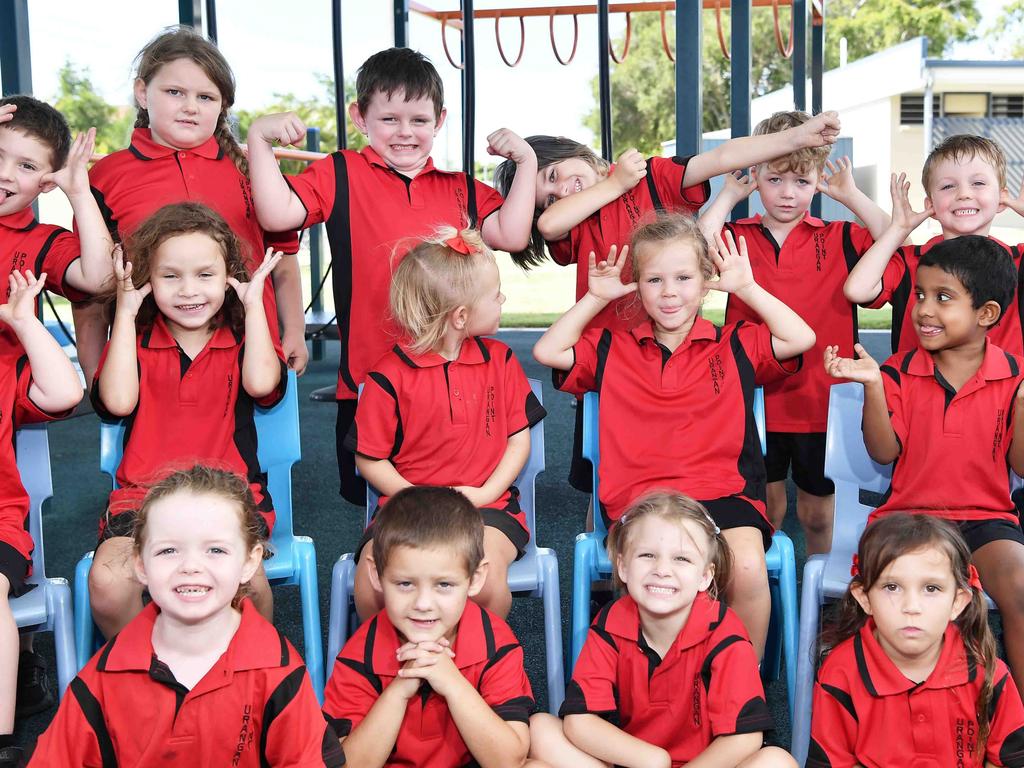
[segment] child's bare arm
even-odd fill
[[[623,263],[628,252],[628,246],[624,246],[617,259],[616,248],[613,244],[606,259],[598,263],[593,252],[589,253],[589,289],[587,294],[551,325],[534,346],[533,355],[538,362],[551,368],[564,371],[572,368],[575,358],[573,347],[579,340],[586,326],[609,302],[635,291],[637,287],[636,283],[625,285],[621,283],[620,275]]]
[[[306,220],[306,210],[301,201],[285,181],[273,151],[273,142],[278,141],[282,145],[297,145],[304,140],[306,128],[300,118],[292,112],[260,116],[251,124],[247,137],[248,158],[251,184],[258,222],[265,230],[273,232],[300,228]]]
[[[420,681],[395,678],[383,691],[361,721],[352,730],[348,736],[340,740],[344,751],[347,765],[369,768],[380,768],[385,765],[396,743],[406,712],[409,700],[419,689]]]
[[[692,186],[703,182],[715,176],[773,160],[803,148],[824,146],[835,142],[841,128],[837,112],[823,112],[802,125],[776,133],[732,139],[711,150],[696,155],[688,162],[682,182],[684,186]]]
[[[762,319],[772,335],[772,345],[775,356],[781,360],[793,357],[811,348],[816,341],[814,332],[799,315],[756,283],[751,268],[744,238],[740,236],[738,247],[730,232],[726,230],[724,240],[721,234],[716,235],[717,254],[713,248],[711,254],[719,273],[719,279],[712,287],[736,296]]]
[[[503,127],[488,136],[488,153],[512,160],[516,165],[515,177],[500,209],[484,220],[481,231],[484,240],[490,247],[515,252],[523,250],[530,243],[536,200],[537,159],[533,148],[522,138],[510,130]]]
[[[753,732],[718,736],[696,757],[687,763],[687,768],[732,768],[739,765],[745,760],[758,752],[762,745],[763,737],[763,732]]]
[[[501,459],[485,483],[478,488],[470,486],[458,486],[454,488],[468,497],[474,506],[481,507],[494,502],[511,486],[528,460],[530,449],[530,428],[525,428],[508,438],[506,449]]]
[[[300,376],[304,373],[308,362],[308,351],[305,338],[305,319],[302,294],[301,274],[297,254],[285,254],[272,275],[282,334],[282,346],[286,362]]]
[[[265,280],[281,260],[282,254],[274,252],[272,248],[268,248],[263,261],[247,284],[229,276],[228,281],[243,305],[245,312],[245,350],[242,363],[242,387],[251,398],[258,399],[271,394],[280,384],[281,371],[278,357],[271,338],[263,300]]]
[[[628,768],[670,768],[672,763],[669,753],[662,748],[632,736],[599,716],[592,714],[566,715],[563,722],[563,727],[566,738],[583,752],[611,764],[624,766]]]
[[[741,171],[736,171],[725,175],[723,188],[711,203],[701,214],[698,221],[701,230],[710,247],[714,247],[714,235],[721,232],[735,205],[748,197],[757,188],[752,174],[743,175]]]
[[[36,278],[30,271],[24,275],[16,271],[9,275],[9,296],[6,304],[0,305],[0,323],[8,325],[17,336],[26,353],[32,372],[32,380],[28,394],[33,403],[44,411],[56,414],[73,408],[82,399],[82,388],[77,374],[70,360],[57,342],[36,317],[34,311],[35,298],[41,291],[46,279],[45,273]]]
[[[914,212],[910,205],[909,198],[910,182],[906,180],[906,174],[900,174],[898,178],[894,172],[891,178],[891,194],[893,202],[893,214],[890,224],[852,269],[844,285],[844,294],[848,301],[859,304],[874,300],[883,289],[882,278],[886,267],[893,255],[914,230],[934,213],[930,206],[921,212]]]
[[[536,228],[547,241],[561,240],[576,226],[603,207],[635,187],[646,175],[646,161],[640,152],[635,149],[628,149],[620,156],[615,168],[609,176],[588,188],[559,199],[550,205],[538,219]]]
[[[391,496],[412,484],[401,475],[389,459],[375,459],[356,453],[355,462],[360,474],[364,480],[381,494],[387,496]]]
[[[880,464],[889,464],[897,458],[900,452],[900,446],[890,418],[881,373],[877,363],[860,343],[855,345],[856,358],[845,358],[838,356],[838,346],[827,346],[824,355],[824,363],[827,373],[832,377],[861,383],[864,387],[864,397],[862,426],[866,449],[873,460]]]
[[[95,128],[90,128],[88,132],[77,136],[70,150],[67,162],[63,168],[44,177],[44,183],[55,183],[65,194],[71,204],[81,251],[80,257],[69,266],[65,278],[72,287],[89,294],[95,294],[106,288],[112,276],[111,261],[113,242],[90,188],[88,176],[88,164],[93,152],[95,141]]]
[[[1023,180],[1017,196],[1013,197],[1006,188],[1001,190],[1001,203],[1015,212],[1020,216],[1024,216],[1024,180]]]
[[[1019,476],[1024,476],[1024,383],[1018,389],[1015,397],[1013,418],[1014,424],[1012,438],[1008,454],[1009,463],[1014,472]]]
[[[117,303],[106,358],[98,378],[100,399],[108,412],[115,417],[125,417],[132,413],[138,403],[139,389],[136,337],[136,316],[145,298],[152,291],[152,286],[148,283],[136,289],[131,279],[132,267],[131,262],[122,262],[122,248],[116,247],[112,258],[114,278],[117,284]]]
[[[845,156],[834,161],[827,161],[828,174],[823,176],[818,185],[818,190],[845,206],[858,218],[862,221],[874,239],[880,238],[891,223],[891,217],[878,205],[858,188],[854,179],[851,160]]]

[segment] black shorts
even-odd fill
[[[6,577],[9,583],[8,596],[14,598],[21,596],[30,590],[34,585],[26,584],[31,563],[27,560],[14,547],[0,540],[0,574]]]
[[[575,413],[575,420],[571,461],[568,479],[570,486],[583,493],[593,493],[593,486],[592,467],[590,462],[582,456],[583,410],[583,399],[577,399]]]
[[[97,547],[105,541],[117,537],[133,537],[136,523],[136,510],[128,509],[115,514],[111,514],[109,506],[101,520],[97,543]]]
[[[785,481],[791,466],[793,480],[797,487],[807,493],[817,496],[829,496],[835,493],[834,484],[824,475],[825,451],[825,432],[801,433],[775,432],[767,432],[765,463],[768,482]]]
[[[366,485],[364,480],[356,474],[355,454],[344,446],[345,439],[355,420],[357,400],[337,400],[338,407],[336,423],[336,449],[340,483],[340,494],[344,499],[357,506],[366,507]]]
[[[766,553],[771,546],[774,529],[768,521],[754,506],[744,499],[733,496],[709,500],[698,500],[706,509],[721,531],[735,528],[750,527],[757,528],[761,532],[764,549]]]
[[[972,554],[985,545],[994,541],[1006,540],[1016,542],[1024,546],[1024,532],[1019,523],[1014,523],[1005,519],[987,519],[983,520],[950,520],[958,527],[966,542]]]

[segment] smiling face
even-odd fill
[[[145,534],[135,558],[136,575],[148,590],[164,616],[184,624],[194,625],[218,619],[229,609],[240,585],[250,580],[261,565],[263,546],[248,547],[243,536],[239,505],[218,494],[178,491],[150,504],[146,520]]]
[[[703,276],[697,252],[693,244],[682,240],[643,243],[633,254],[639,265],[639,292],[643,307],[653,322],[656,333],[675,334],[688,332],[700,310],[701,303],[710,286]]]
[[[150,277],[156,307],[164,317],[172,334],[209,330],[212,321],[220,311],[224,303],[227,285],[226,265],[223,251],[217,242],[203,233],[187,233],[169,238],[161,243],[156,251]]]
[[[764,220],[766,225],[791,223],[801,218],[809,208],[814,195],[819,178],[819,172],[813,168],[801,174],[793,170],[781,171],[766,163],[758,167],[756,175],[757,188],[765,209]]]
[[[141,78],[136,80],[134,90],[136,100],[140,107],[147,110],[153,141],[180,150],[191,149],[201,145],[213,136],[222,110],[222,97],[220,91],[202,68],[190,59],[182,58],[163,65],[146,84]]]
[[[51,182],[43,183],[43,177],[52,171],[52,150],[44,142],[17,129],[0,126],[0,217],[15,213],[29,206],[41,192],[51,190],[55,185]]]
[[[972,297],[957,277],[936,266],[919,265],[917,269],[914,288],[916,301],[912,310],[912,319],[921,345],[930,352],[940,351],[983,340],[988,329],[999,316],[999,306],[994,300],[975,310]]]
[[[960,161],[945,159],[937,163],[931,172],[927,199],[935,209],[934,217],[939,223],[946,238],[972,234],[987,235],[993,219],[1004,207],[1000,202],[1001,189],[996,169],[979,154],[971,158]]]
[[[370,145],[389,167],[406,176],[414,176],[425,167],[431,152],[434,139],[444,123],[446,112],[443,108],[438,119],[435,115],[435,106],[432,99],[425,97],[406,101],[404,91],[395,91],[389,96],[384,92],[378,91],[373,94],[365,111],[361,112],[356,102],[349,106],[349,114],[356,126],[368,137]]]
[[[571,158],[546,166],[539,170],[537,177],[536,208],[545,209],[556,201],[594,185],[604,177],[592,165],[580,158]]]

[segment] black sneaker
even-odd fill
[[[55,705],[55,699],[50,689],[46,661],[42,656],[32,651],[22,651],[19,656],[19,661],[15,716],[17,720],[46,711]],[[4,765],[0,760],[0,768]]]
[[[9,746],[4,748],[0,749],[0,768],[20,768],[23,764],[23,752],[19,747]]]

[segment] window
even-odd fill
[[[1024,94],[992,94],[990,102],[990,111],[989,116],[999,118],[1024,118]]]
[[[943,109],[943,115],[947,117],[971,117],[982,118],[988,116],[988,109],[989,93],[942,93]]]
[[[900,125],[924,125],[924,94],[910,94],[901,94],[900,109]],[[934,94],[932,101],[933,118],[941,116],[941,94]]]

